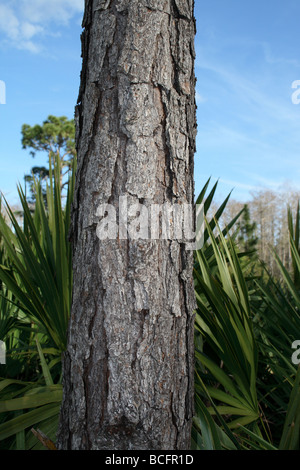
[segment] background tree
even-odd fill
[[[66,184],[68,179],[66,176],[69,173],[75,153],[75,125],[74,120],[69,120],[66,116],[58,117],[51,115],[40,125],[31,126],[25,123],[22,127],[22,145],[24,149],[30,149],[31,156],[34,157],[39,153],[46,153],[49,162],[48,166],[34,166],[31,171],[31,174],[25,176],[25,183],[29,185],[30,196],[33,202],[35,198],[34,191],[34,178],[38,178],[42,183],[47,181],[49,177],[49,163],[50,164],[53,169],[55,158],[59,157],[61,161],[61,189]],[[45,196],[45,185],[42,185],[43,191]]]
[[[74,287],[67,351],[64,356],[64,392],[57,446],[62,449],[189,449],[193,411],[194,318],[193,253],[181,241],[127,239],[124,224],[116,240],[99,241],[96,230],[100,219],[96,212],[100,204],[111,203],[122,215],[122,208],[118,207],[120,195],[127,196],[128,204],[141,203],[148,208],[155,203],[193,204],[193,161],[196,135],[195,108],[194,46],[195,24],[192,0],[136,0],[94,1],[86,0],[82,39],[83,61],[80,92],[76,112],[78,166],[72,220]]]
[[[256,257],[256,251],[257,247],[258,239],[256,235],[257,225],[255,221],[251,222],[249,206],[245,203],[243,213],[240,221],[238,224],[239,235],[238,236],[238,242],[242,251],[246,252],[252,257]]]
[[[266,189],[252,193],[252,200],[248,202],[252,220],[255,220],[257,224],[258,250],[259,257],[266,265],[271,275],[282,277],[272,251],[274,249],[289,272],[292,268],[292,258],[290,248],[290,237],[288,224],[286,223],[288,211],[288,207],[290,207],[291,212],[295,214],[297,209],[297,204],[300,198],[300,192],[295,188],[290,188],[287,183],[280,191],[273,191]]]
[[[273,250],[275,250],[286,268],[290,273],[293,267],[292,256],[290,248],[290,228],[287,222],[288,210],[296,220],[298,202],[300,199],[300,192],[298,189],[285,184],[283,187],[276,191],[265,188],[252,193],[251,198],[247,202],[248,213],[244,213],[244,218],[239,221],[240,227],[243,234],[240,243],[245,244],[244,236],[249,239],[257,249],[258,258],[263,262],[272,276],[281,278],[281,272],[273,255]],[[244,204],[238,200],[231,199],[226,207],[221,219],[220,225],[223,227],[243,208]],[[216,201],[212,206],[212,210],[216,210],[217,204]],[[236,231],[237,227],[234,227],[231,232]],[[244,235],[248,230],[248,236]]]

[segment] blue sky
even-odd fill
[[[197,24],[196,48],[197,56],[196,61],[198,121],[197,152],[195,156],[195,180],[197,193],[209,177],[214,181],[219,179],[218,197],[223,198],[234,188],[233,198],[245,201],[250,198],[252,191],[265,188],[277,190],[288,182],[300,190],[300,106],[292,103],[292,83],[300,78],[299,18],[300,14],[300,0],[225,0],[195,0],[195,13]],[[44,163],[40,158],[32,159],[27,151],[21,148],[21,129],[23,122],[32,125],[43,122],[50,114],[72,118],[77,98],[81,65],[81,51],[80,40],[83,0],[0,0],[0,79],[6,83],[6,105],[0,104],[0,189],[12,204],[17,202],[16,183],[21,182],[32,166]]]

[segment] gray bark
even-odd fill
[[[64,392],[57,443],[59,449],[109,450],[128,449],[189,449],[193,404],[193,344],[195,303],[192,273],[193,253],[179,240],[99,240],[96,233],[99,218],[96,214],[100,204],[109,203],[118,208],[119,195],[126,195],[130,203],[139,202],[148,207],[154,203],[193,203],[194,192],[193,169],[196,129],[195,106],[194,47],[195,24],[193,0],[86,0],[82,39],[83,62],[79,97],[76,112],[78,165],[72,217],[73,266],[74,272],[73,301],[69,328],[68,347],[63,360]]]

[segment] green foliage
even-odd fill
[[[196,293],[198,305],[198,310],[196,314],[196,327],[212,350],[218,361],[213,360],[201,351],[196,351],[196,360],[200,362],[215,379],[210,381],[208,388],[211,397],[222,401],[223,405],[218,408],[219,414],[234,416],[228,424],[228,428],[234,428],[241,424],[248,424],[256,421],[259,415],[259,410],[256,391],[257,367],[257,352],[250,315],[250,309],[247,288],[239,267],[239,263],[232,243],[227,245],[223,237],[218,245],[213,237],[211,237],[218,268],[213,276],[202,252],[197,252],[200,271],[195,271],[196,281]],[[209,410],[214,414],[214,409]]]
[[[0,448],[21,449],[41,449],[42,445],[31,432],[31,427],[36,425],[51,439],[55,440],[59,412],[62,396],[61,355],[66,346],[67,328],[71,304],[72,276],[71,248],[68,238],[71,202],[73,198],[76,159],[73,160],[73,170],[68,182],[67,201],[63,204],[60,184],[61,162],[57,154],[54,163],[54,170],[49,166],[49,179],[46,189],[47,204],[45,204],[39,181],[35,181],[36,198],[35,211],[31,212],[22,189],[18,188],[23,214],[23,227],[21,228],[12,210],[6,205],[9,221],[0,215],[0,234],[6,256],[0,262],[0,276],[2,289],[0,323],[1,338],[7,342],[7,365],[0,366],[0,374],[4,377],[0,382]],[[16,362],[20,367],[13,367]]]
[[[292,258],[293,272],[293,282],[296,288],[296,289],[300,290],[300,269],[299,265],[300,243],[300,211],[299,200],[298,202],[295,222],[294,224],[292,211],[290,207],[288,207],[288,223],[290,238],[290,242]]]
[[[258,254],[256,253],[257,247],[258,239],[255,234],[257,225],[256,226],[256,222],[251,222],[249,208],[247,204],[245,204],[241,220],[238,224],[239,235],[238,238],[238,242],[243,252],[249,253],[249,256],[255,256]]]
[[[267,274],[259,278],[248,276],[249,245],[241,252],[238,221],[244,212],[242,211],[221,231],[218,224],[229,199],[229,195],[210,221],[206,220],[203,248],[195,253],[194,275],[197,306],[195,321],[195,413],[192,432],[192,448],[200,450],[274,450],[299,449],[300,403],[300,370],[291,360],[293,340],[298,339],[300,328],[300,304],[299,281],[300,266],[299,243],[299,209],[294,221],[289,209],[288,216],[293,272],[289,273],[275,252],[273,254],[281,274],[280,281]],[[23,212],[22,229],[12,211],[6,204],[9,221],[0,215],[0,339],[5,340],[7,347],[7,366],[0,366],[0,443],[0,449],[42,449],[42,445],[31,431],[32,427],[38,428],[54,442],[62,396],[61,354],[66,346],[66,334],[71,302],[72,280],[71,248],[68,239],[70,208],[74,190],[75,162],[68,183],[68,197],[63,205],[61,182],[61,160],[56,153],[53,169],[50,163],[45,203],[40,182],[35,180],[36,205],[32,213],[20,187],[19,194]],[[217,183],[208,193],[209,179],[198,197],[197,204],[203,203],[206,216],[216,191]],[[255,258],[256,270],[262,270],[259,261]],[[234,226],[236,232],[228,236]],[[241,224],[247,225],[245,217]]]
[[[26,450],[30,449],[41,450],[42,446],[34,437],[31,432],[31,427],[37,425],[42,428],[50,439],[55,440],[59,414],[62,397],[62,384],[48,386],[44,384],[42,376],[39,380],[33,383],[15,380],[3,379],[0,383],[0,414],[2,423],[0,425],[0,448],[8,448],[18,450]]]
[[[272,423],[274,439],[283,443],[279,432],[285,424],[287,404],[293,392],[293,388],[298,387],[298,399],[299,397],[299,384],[295,386],[296,381],[297,366],[291,361],[292,351],[291,346],[294,341],[299,339],[300,325],[300,293],[297,285],[298,273],[300,269],[300,256],[297,247],[299,240],[299,232],[297,233],[297,225],[299,218],[299,204],[298,206],[295,231],[292,230],[292,222],[290,218],[290,211],[288,211],[288,220],[291,232],[290,245],[293,263],[293,273],[288,272],[274,250],[273,252],[281,277],[280,282],[270,277],[267,284],[257,282],[256,297],[259,301],[255,303],[257,308],[254,320],[256,327],[258,344],[260,349],[261,365],[258,384],[261,391],[262,408],[268,422]],[[293,425],[293,429],[299,433],[299,419],[297,424]],[[293,239],[292,232],[297,235]]]
[[[36,179],[40,182],[45,202],[47,202],[45,187],[44,183],[48,181],[50,175],[49,168],[54,168],[56,158],[60,158],[60,183],[62,187],[66,184],[65,177],[72,169],[73,161],[76,154],[75,143],[75,125],[74,120],[68,120],[66,116],[58,117],[50,115],[41,125],[37,125],[31,126],[25,123],[22,127],[22,145],[24,149],[30,149],[30,155],[34,158],[38,152],[46,153],[49,161],[49,167],[42,166],[34,166],[31,171],[31,174],[25,176],[25,181],[29,186],[31,197],[31,202],[35,201],[35,193]]]
[[[19,225],[15,216],[7,204],[7,210],[12,228],[1,214],[0,219],[0,230],[4,245],[9,257],[9,265],[0,265],[0,279],[12,293],[18,303],[18,307],[36,324],[51,338],[53,344],[60,352],[64,350],[66,345],[66,334],[71,302],[72,283],[71,248],[68,239],[70,208],[73,195],[74,181],[74,176],[69,180],[67,201],[65,207],[62,207],[60,179],[60,160],[57,156],[53,175],[50,166],[50,179],[47,188],[47,209],[44,203],[39,182],[35,182],[37,199],[34,213],[32,214],[22,189],[18,188],[19,195],[23,212],[23,230]]]
[[[22,127],[22,144],[24,149],[30,148],[32,156],[35,156],[36,152],[40,152],[43,151],[48,153],[59,154],[64,151],[65,156],[75,156],[75,133],[74,120],[68,120],[65,116],[61,117],[58,117],[50,115],[47,120],[44,121],[42,125],[37,125],[31,126],[25,123]]]
[[[213,253],[214,263],[207,260],[207,247],[196,253],[195,270],[195,287],[198,307],[196,313],[195,332],[196,348],[195,394],[196,415],[193,432],[193,444],[195,448],[202,449],[204,440],[213,449],[243,448],[248,449],[299,449],[299,402],[300,398],[299,379],[299,372],[291,360],[291,344],[298,337],[300,329],[299,290],[295,284],[300,263],[297,226],[299,219],[299,207],[295,227],[292,231],[292,224],[289,219],[291,237],[290,244],[293,255],[294,281],[287,271],[278,256],[274,254],[283,278],[282,284],[269,276],[267,285],[263,279],[254,280],[245,276],[246,270],[234,242],[229,236],[225,237],[219,232],[217,238],[206,224]],[[208,412],[213,419],[209,419]]]

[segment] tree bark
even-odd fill
[[[193,166],[196,130],[195,104],[194,47],[195,25],[193,0],[86,0],[83,24],[82,45],[83,62],[76,120],[78,166],[72,216],[73,267],[74,271],[73,301],[68,336],[68,347],[63,360],[64,392],[57,443],[59,449],[103,450],[140,449],[165,450],[189,449],[193,406],[194,342],[194,317],[193,254],[182,240],[162,240],[126,239],[123,228],[116,240],[100,240],[97,236],[98,206],[109,203],[118,209],[119,196],[127,196],[129,204],[138,202],[148,208],[153,204],[192,204],[194,196]]]

